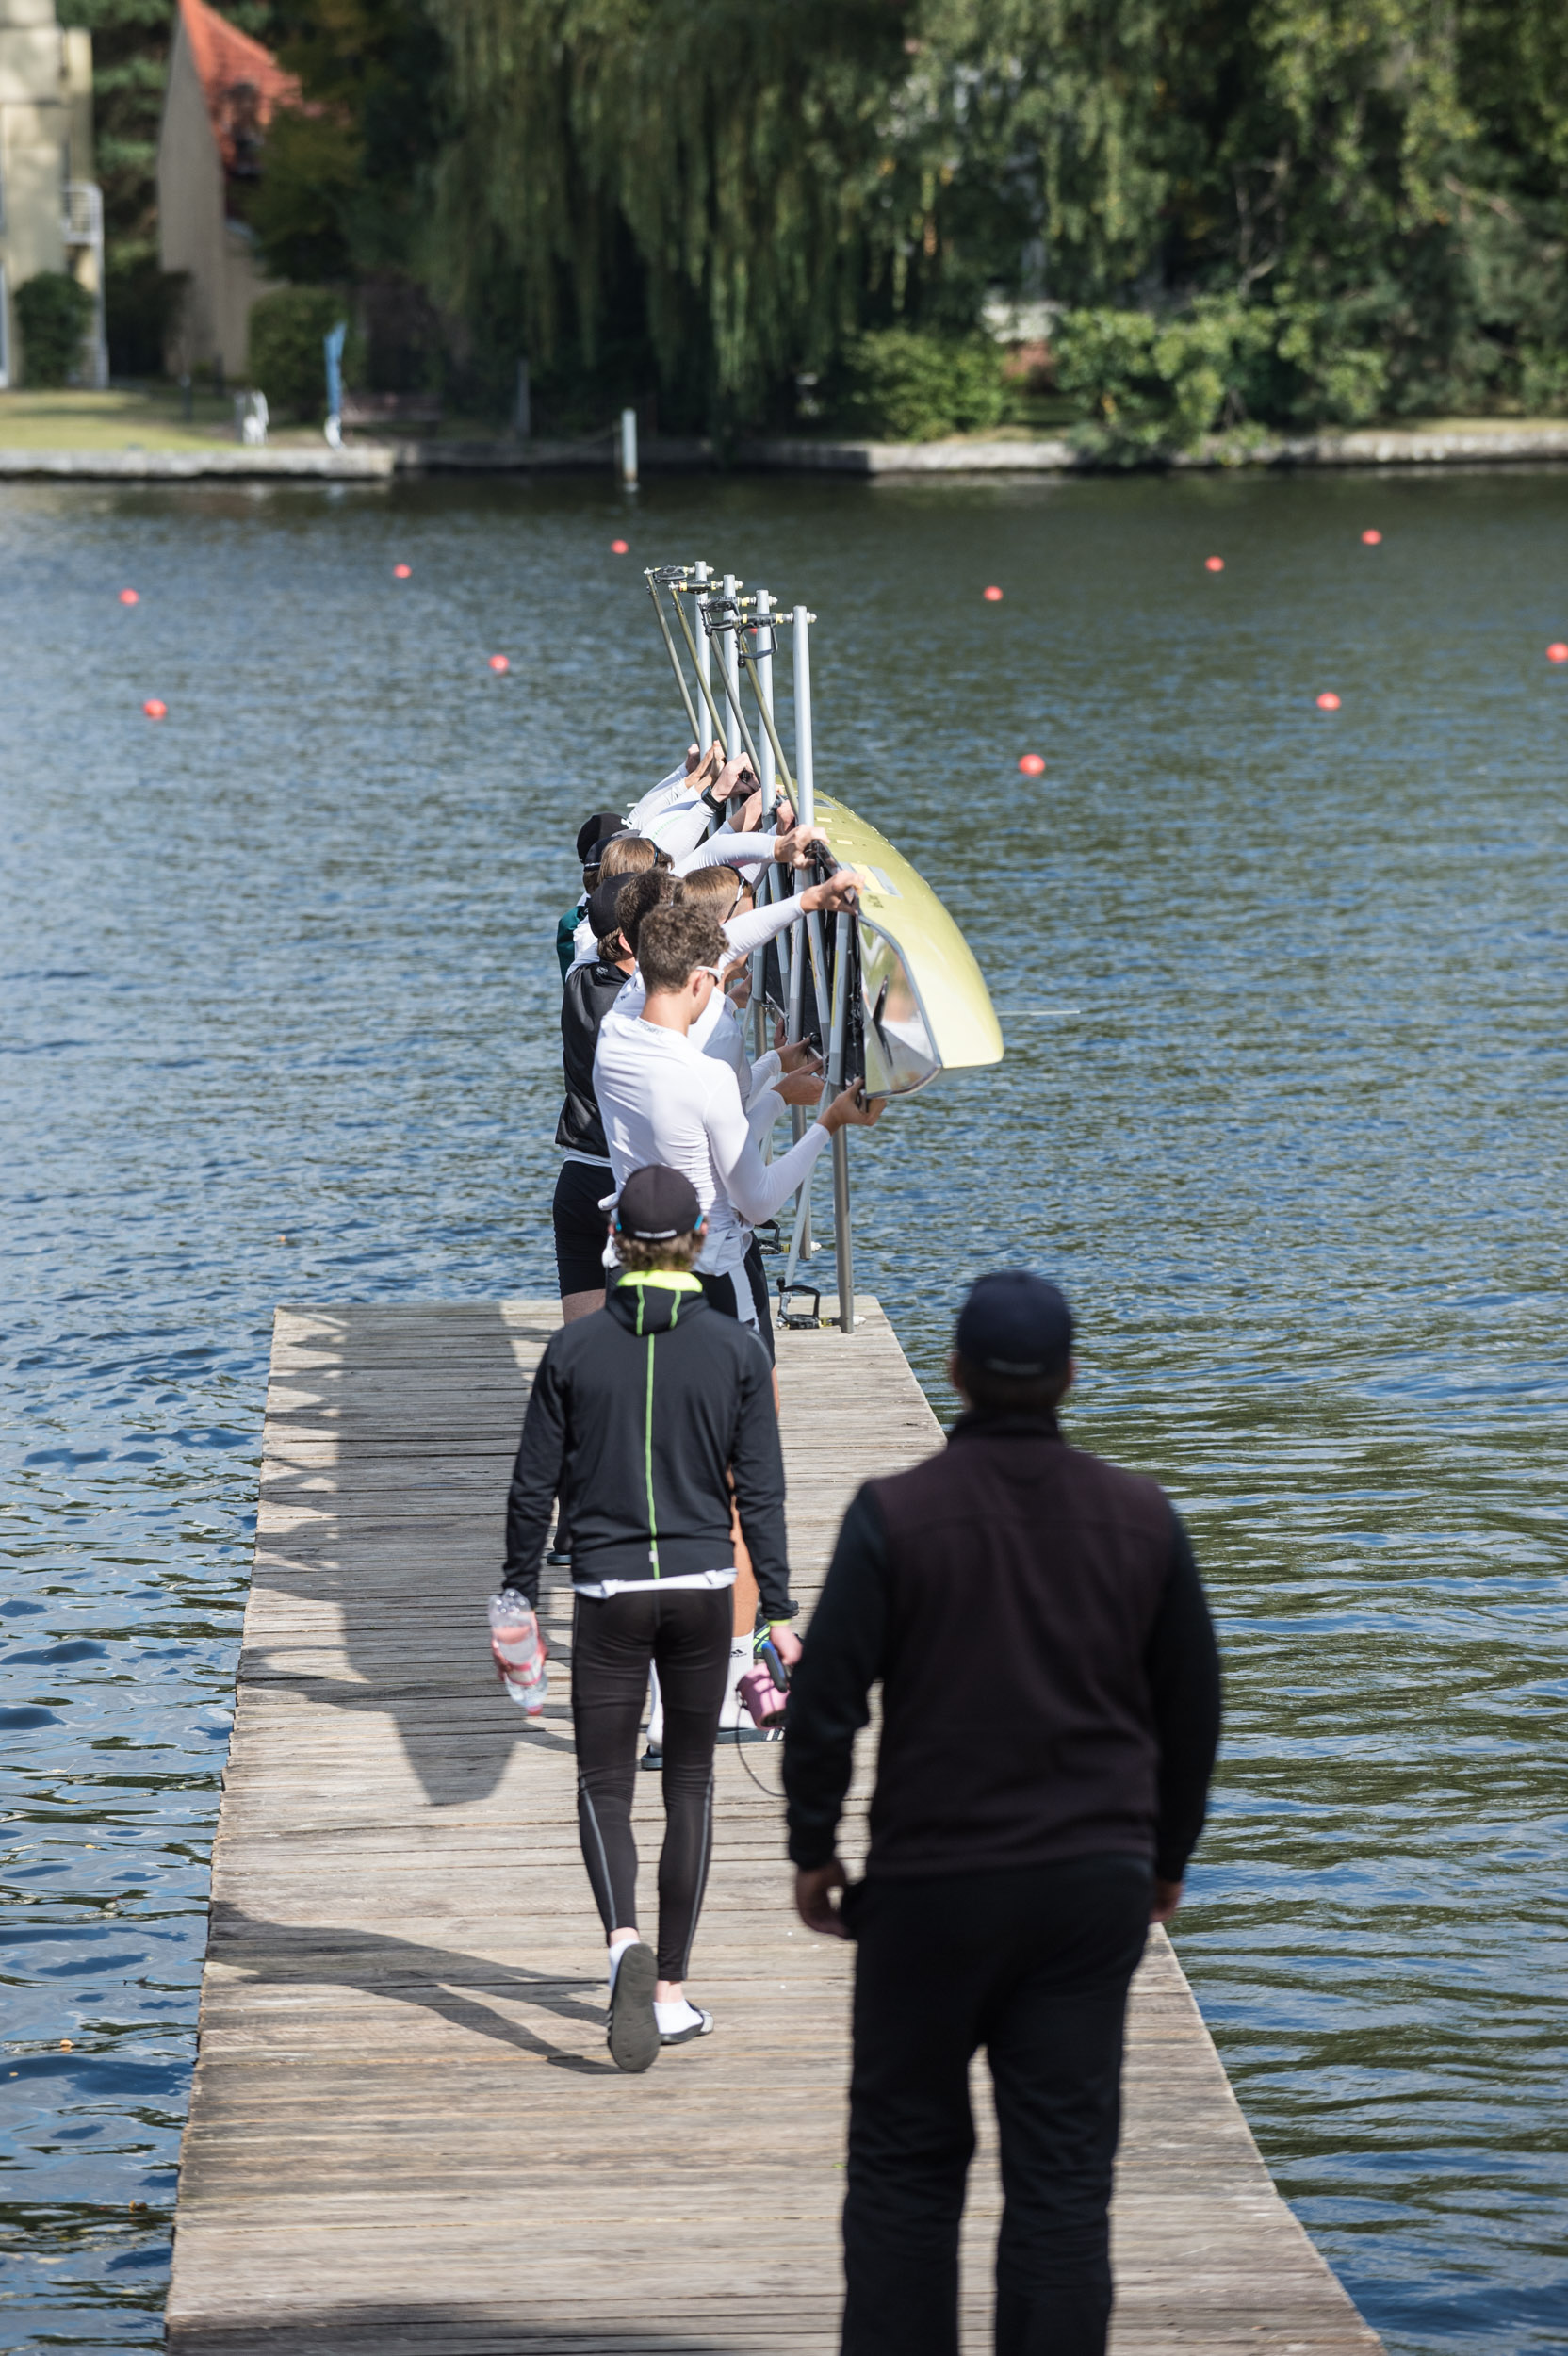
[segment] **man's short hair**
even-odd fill
[[[665,870],[650,869],[621,883],[615,905],[615,922],[622,938],[633,956],[637,956],[641,924],[650,911],[681,896],[681,883]]]
[[[699,966],[717,966],[726,954],[727,945],[718,922],[702,908],[678,902],[653,909],[641,922],[636,954],[646,991],[679,991]]]
[[[681,879],[683,897],[688,904],[704,907],[722,922],[727,918],[740,895],[741,880],[735,870],[727,863],[697,868]]]
[[[601,880],[619,875],[629,875],[653,868],[658,860],[657,847],[646,837],[624,832],[606,843],[601,854],[598,872]]]

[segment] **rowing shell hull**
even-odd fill
[[[836,859],[865,873],[858,923],[867,1092],[883,1095],[910,1094],[944,1071],[1000,1062],[1004,1049],[1001,1030],[982,973],[958,925],[924,879],[888,840],[846,806],[820,794],[815,801],[815,820],[825,828]]]

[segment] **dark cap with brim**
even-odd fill
[[[627,831],[624,819],[616,811],[598,811],[585,821],[579,831],[576,842],[577,857],[580,864],[593,864],[595,853],[602,849],[603,843],[618,833]]]
[[[1058,1286],[1026,1269],[1012,1268],[990,1272],[976,1279],[959,1313],[955,1339],[956,1351],[971,1366],[1000,1376],[1021,1380],[1048,1378],[1067,1372],[1075,1333],[1072,1313]]]
[[[621,1190],[616,1212],[617,1231],[629,1239],[643,1242],[668,1241],[692,1233],[701,1217],[701,1206],[694,1187],[683,1174],[665,1166],[656,1165],[642,1168],[630,1174]]]
[[[589,895],[586,908],[586,917],[596,941],[617,930],[617,907],[620,893],[629,878],[622,875],[608,878],[600,882]]]

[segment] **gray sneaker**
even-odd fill
[[[611,2056],[618,2069],[630,2074],[649,2069],[659,2053],[662,2041],[654,2011],[654,1991],[657,1980],[657,1961],[652,1950],[639,1941],[622,1950],[611,1996],[608,2021],[608,2043]]]

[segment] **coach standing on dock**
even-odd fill
[[[980,1278],[961,1310],[949,1373],[966,1406],[944,1450],[907,1472],[862,1487],[847,1515],[791,1689],[784,1775],[798,1909],[809,1929],[858,1940],[846,2201],[843,2356],[957,2356],[958,2236],[973,2135],[967,2077],[972,2054],[985,2045],[995,2090],[1005,2201],[997,2251],[996,2356],[1103,2356],[1111,2305],[1108,2227],[1127,1993],[1151,1922],[1171,1919],[1202,1823],[1219,1728],[1219,1667],[1209,1613],[1185,1530],[1158,1484],[1068,1446],[1055,1412],[1072,1379],[1072,1316],[1056,1286],[1014,1268]],[[847,1890],[834,1842],[871,1686],[881,1679],[884,1715],[865,1879]]]

